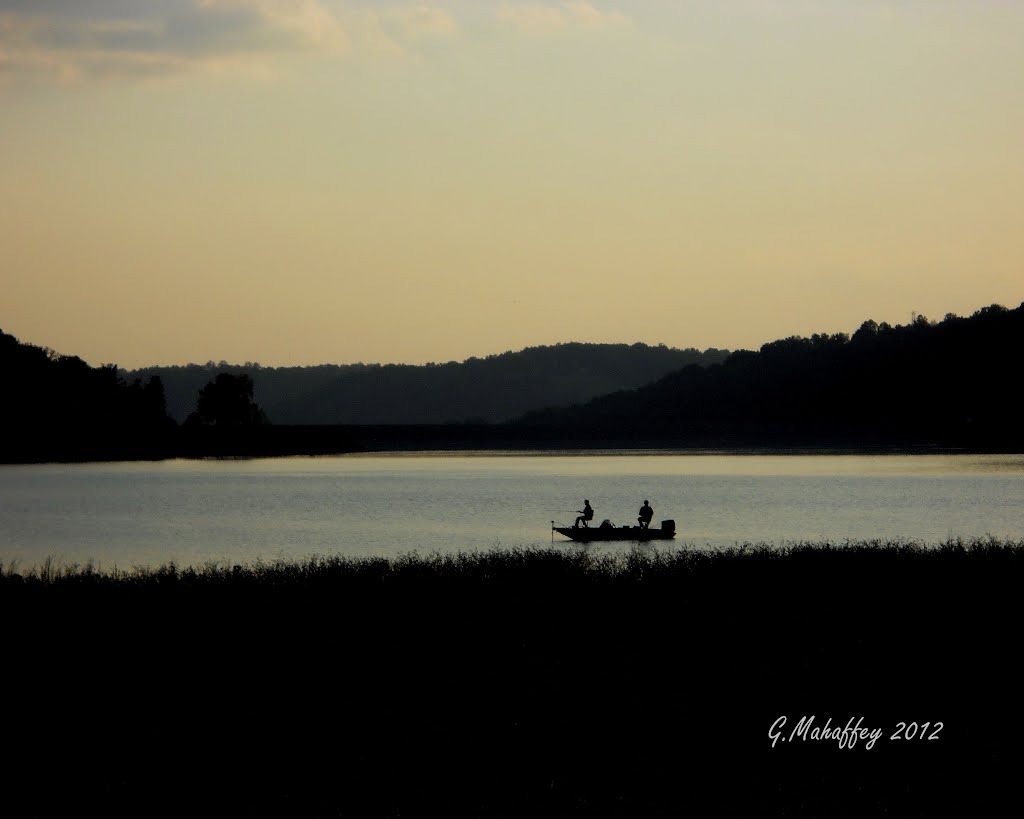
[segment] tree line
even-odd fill
[[[799,446],[873,447],[934,446],[1022,452],[1020,352],[1024,347],[1024,304],[1013,310],[994,304],[964,318],[950,314],[937,323],[921,316],[903,327],[866,320],[854,334],[825,333],[774,340],[756,351],[680,350],[642,345],[564,344],[439,365],[354,365],[351,369],[314,368],[323,379],[308,394],[292,397],[294,415],[287,414],[288,399],[281,398],[272,411],[290,422],[282,424],[256,400],[258,381],[269,372],[283,377],[258,383],[296,384],[302,373],[248,365],[254,372],[194,366],[180,368],[195,385],[188,414],[177,419],[168,415],[164,371],[126,373],[111,365],[92,367],[77,357],[26,344],[0,331],[0,367],[8,389],[0,407],[0,461],[74,460],[225,455],[321,454],[356,450],[587,446],[596,444],[746,447]],[[517,420],[503,421],[514,407],[521,408]]]
[[[0,367],[6,387],[4,400],[0,402],[0,462],[59,460],[95,460],[169,457],[180,452],[179,425],[167,415],[164,385],[158,374],[145,378],[123,378],[115,365],[91,366],[77,356],[59,354],[51,349],[23,343],[0,329]],[[266,418],[253,399],[253,385],[250,377],[220,374],[197,392],[194,411],[185,424],[192,427],[247,426],[266,424]]]
[[[663,345],[568,343],[534,347],[479,358],[421,365],[382,364],[323,365],[307,367],[264,367],[257,363],[235,364],[209,362],[181,367],[151,367],[124,373],[126,378],[160,377],[167,393],[168,411],[181,422],[194,410],[196,391],[220,373],[249,376],[254,384],[256,399],[272,423],[289,425],[497,423],[513,419],[534,408],[582,401],[617,390],[636,388],[690,364],[705,366],[724,361],[729,351],[668,348]]]
[[[614,438],[655,437],[687,444],[752,445],[935,445],[1020,449],[1024,442],[1019,420],[1022,395],[1021,352],[1024,347],[1024,304],[1013,310],[994,304],[964,318],[951,314],[936,323],[918,315],[909,325],[893,326],[868,319],[852,336],[840,333],[785,338],[763,345],[758,351],[735,351],[720,365],[684,368],[638,390],[622,391],[566,408],[553,408],[526,413],[518,422],[522,426],[558,430],[573,439],[600,436]]]

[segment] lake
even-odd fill
[[[655,521],[675,519],[678,533],[674,545],[707,548],[741,543],[907,539],[934,544],[958,537],[1024,538],[1024,455],[754,455],[633,452],[541,455],[499,453],[361,455],[336,457],[0,466],[0,562],[26,569],[50,557],[64,564],[94,563],[98,568],[246,562],[336,554],[362,556],[551,545],[551,520],[570,525],[587,497],[595,508],[595,523],[607,518],[617,525],[632,524],[645,497],[655,509]]]

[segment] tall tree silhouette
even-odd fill
[[[215,379],[199,390],[196,411],[189,419],[189,423],[199,423],[215,426],[245,426],[265,424],[269,423],[266,416],[257,403],[253,400],[254,386],[252,378],[246,374],[236,375],[228,373],[219,373]]]

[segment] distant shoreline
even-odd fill
[[[72,441],[60,439],[59,433],[45,444],[21,442],[13,435],[0,452],[0,463],[92,462],[234,457],[251,458],[383,453],[425,453],[458,455],[473,452],[515,453],[602,454],[632,453],[698,455],[843,455],[924,454],[1020,454],[1024,450],[1017,441],[953,442],[817,439],[794,436],[689,439],[641,435],[596,437],[556,428],[549,429],[514,425],[455,424],[447,425],[406,425],[262,426],[243,428],[175,428],[160,436],[143,439]]]

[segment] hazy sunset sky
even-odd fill
[[[285,364],[446,361],[567,340],[754,348],[779,336],[854,330],[865,318],[907,324],[913,311],[935,318],[1024,299],[1024,3],[992,0],[535,0],[149,0],[0,0],[0,330],[91,362],[133,366],[221,360]]]

